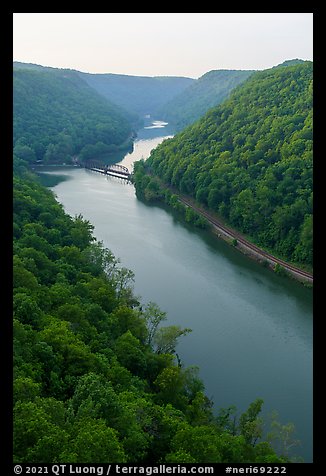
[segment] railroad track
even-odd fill
[[[278,264],[288,271],[304,278],[312,283],[313,281],[313,275],[290,264],[280,259],[273,256],[252,243],[246,240],[243,236],[227,227],[220,222],[203,209],[195,205],[190,201],[178,195],[179,200],[186,205],[192,208],[207,219],[207,221],[214,225],[222,231],[231,238],[235,239],[244,246],[250,250],[263,257],[269,261],[273,263]]]

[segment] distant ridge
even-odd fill
[[[156,76],[154,77],[124,75],[111,73],[103,74],[78,73],[80,77],[98,92],[111,101],[129,111],[142,116],[149,114],[155,116],[162,105],[172,100],[183,91],[191,84],[197,80],[191,78],[181,77]]]
[[[304,63],[306,62],[310,62],[308,60],[304,60],[296,58],[297,59],[285,60],[284,62],[272,67],[275,68],[285,66],[291,66]]]
[[[192,78],[176,76],[139,76],[109,73],[86,73],[71,69],[59,68],[55,68],[28,63],[13,62],[14,69],[21,69],[59,71],[74,71],[85,82],[92,88],[108,100],[132,114],[141,117],[148,114],[154,116],[162,105],[171,100],[178,95],[191,84],[197,80]]]
[[[202,116],[211,108],[216,106],[228,97],[231,91],[246,80],[255,70],[230,70],[222,69],[220,70],[213,70],[206,73],[198,79],[171,101],[163,105],[159,112],[161,118],[172,123],[177,130],[181,130],[188,125],[194,122]]]
[[[130,115],[114,104],[104,98],[79,77],[75,71],[31,66],[23,67],[17,66],[13,72],[13,97],[14,155],[18,158],[27,162],[44,161],[51,163],[70,163],[76,155],[83,159],[94,157],[130,147],[133,133],[132,126],[132,119]]]

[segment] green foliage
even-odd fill
[[[100,419],[93,419],[87,418],[76,425],[77,434],[73,441],[72,449],[70,449],[76,457],[76,462],[81,463],[106,463],[117,462],[122,463],[127,461],[124,451],[120,442],[119,441],[117,432],[113,429],[109,427]]]
[[[58,457],[62,448],[69,444],[68,440],[69,436],[67,432],[52,420],[52,416],[48,409],[42,408],[42,400],[36,403],[32,402],[17,402],[14,408],[14,439],[15,457],[16,461],[23,462],[33,461],[36,463],[48,463],[49,461],[58,462]]]
[[[114,350],[118,360],[121,365],[126,368],[130,371],[135,375],[144,376],[146,373],[146,359],[143,348],[138,339],[128,330],[125,334],[122,335],[116,340]]]
[[[14,120],[14,155],[21,160],[29,163],[41,160],[47,163],[71,163],[73,157],[79,155],[82,160],[98,157],[129,145],[131,131],[129,119],[124,112],[102,97],[85,83],[75,71],[46,68],[33,69],[14,68],[14,102],[13,106]]]
[[[219,104],[228,97],[231,91],[237,86],[247,79],[254,72],[249,70],[213,70],[205,74],[191,84],[183,91],[170,101],[163,105],[159,111],[160,117],[172,123],[179,132],[182,128],[194,122],[207,112],[211,108]]]
[[[147,342],[151,347],[156,333],[161,322],[167,319],[165,312],[160,310],[156,303],[149,302],[146,306],[143,312],[144,317],[146,322],[148,331]]]
[[[294,438],[295,433],[295,429],[293,423],[289,423],[283,426],[278,419],[278,414],[274,411],[272,415],[271,431],[267,434],[267,439],[273,446],[277,450],[278,454],[282,455],[286,458],[290,458],[293,448],[300,444],[299,440]]]
[[[29,178],[14,178],[14,288],[13,299],[14,321],[14,463],[134,463],[247,461],[282,461],[268,445],[254,444],[261,435],[257,429],[261,404],[252,404],[231,433],[228,418],[214,418],[211,402],[206,396],[196,368],[184,368],[175,358],[178,339],[190,331],[174,325],[163,327],[167,315],[153,302],[143,305],[133,295],[133,273],[121,266],[117,258],[93,238],[93,226],[81,216],[68,217],[51,192]]]
[[[172,441],[172,449],[174,452],[175,456],[180,457],[180,449],[187,460],[192,459],[191,462],[202,463],[217,463],[221,462],[221,457],[218,446],[218,435],[215,428],[210,426],[199,426],[193,427],[188,425],[185,426],[177,432]],[[171,454],[167,456],[168,460],[171,459]]]
[[[261,411],[263,400],[258,398],[255,402],[251,403],[247,411],[242,414],[240,418],[239,423],[240,432],[243,436],[246,442],[252,445],[254,445],[258,439],[262,436],[262,420],[258,416]]]
[[[185,222],[190,223],[199,228],[206,229],[209,225],[206,219],[191,208],[182,203],[175,194],[172,193],[169,188],[166,187],[158,177],[151,175],[147,164],[143,159],[134,163],[134,173],[133,180],[136,190],[136,194],[138,198],[152,203],[162,202],[167,204],[173,208]]]
[[[187,329],[182,329],[178,326],[173,325],[173,326],[164,327],[159,329],[156,333],[154,337],[154,347],[156,352],[160,354],[161,353],[174,353],[177,343],[178,338],[191,332],[191,329],[185,328]]]
[[[286,276],[287,274],[287,273],[284,267],[282,266],[278,263],[276,263],[274,267],[274,272],[279,275],[282,276]]]
[[[296,64],[291,64],[253,73],[247,80],[233,91],[228,99],[218,106],[209,110],[204,117],[175,136],[159,145],[145,163],[141,163],[135,167],[135,183],[138,197],[146,199],[147,191],[160,181],[160,187],[172,186],[221,216],[229,224],[247,235],[260,246],[289,261],[308,267],[312,266],[312,97],[312,62],[307,61]],[[176,208],[182,208],[170,195],[168,204]],[[185,215],[187,220],[192,221],[192,211],[186,210]],[[150,198],[158,198],[163,193],[157,188],[155,196]]]

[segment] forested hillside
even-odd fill
[[[186,88],[196,80],[184,77],[156,77],[136,76],[113,74],[100,74],[78,73],[80,77],[88,83],[94,89],[112,102],[141,117],[148,114],[155,117],[159,108],[167,102],[172,100]]]
[[[28,162],[39,160],[46,162],[69,163],[73,156],[77,155],[82,159],[99,156],[121,148],[131,147],[131,133],[130,117],[126,112],[109,102],[91,88],[73,71],[48,68],[35,68],[25,69],[20,67],[14,69],[13,87],[14,141],[14,154],[19,158]]]
[[[237,229],[251,237],[253,241],[287,260],[307,266],[312,266],[312,169],[313,165],[312,102],[313,66],[311,62],[303,62],[295,65],[282,66],[255,73],[242,85],[237,88],[223,104],[210,110],[204,117],[171,139],[165,141],[153,151],[145,166],[152,174],[156,174],[166,183],[193,197],[199,202],[218,214]],[[149,188],[151,198],[161,195],[154,178],[136,183],[139,189]]]
[[[163,325],[167,315],[153,302],[144,303],[133,292],[133,272],[121,266],[119,260],[93,236],[93,226],[81,216],[69,217],[48,189],[43,187],[24,165],[37,159],[53,162],[69,162],[74,155],[86,158],[126,145],[132,132],[126,115],[87,86],[74,71],[32,69],[14,71],[14,170],[13,213],[14,407],[14,463],[21,463],[219,463],[278,463],[288,461],[289,429],[275,422],[270,435],[263,439],[264,426],[260,415],[263,402],[259,397],[240,416],[232,405],[223,409],[215,402],[215,413],[196,369],[183,367],[182,356],[175,356],[178,339],[186,339],[190,329]],[[310,243],[312,141],[311,108],[311,63],[256,73],[222,105],[208,113],[203,119],[159,147],[144,164],[164,179],[252,233],[252,219],[256,224],[257,239],[268,238],[273,229],[285,235],[279,246],[292,242],[299,234],[301,242],[295,245],[295,252],[302,261],[309,255]],[[140,182],[147,187],[151,198],[157,198],[156,178],[141,176]],[[281,444],[278,456],[271,446],[272,438]],[[258,227],[266,223],[265,232]],[[269,219],[275,228],[268,228]]]
[[[158,113],[159,117],[174,125],[175,129],[179,131],[186,126],[194,122],[200,117],[204,115],[209,109],[220,104],[223,100],[227,98],[233,89],[244,81],[251,75],[253,71],[247,70],[214,70],[205,74],[195,81],[181,93],[160,108]]]
[[[249,77],[252,71],[230,70],[224,70],[210,71],[198,79],[182,77],[149,77],[114,74],[93,74],[80,72],[72,70],[65,70],[33,64],[14,62],[14,71],[32,71],[40,73],[48,73],[53,76],[73,80],[76,87],[84,91],[87,84],[101,96],[106,98],[109,102],[108,106],[123,115],[136,128],[141,126],[145,115],[160,119],[167,120],[176,130],[180,130],[206,113],[208,109],[221,103],[235,87]],[[77,81],[78,76],[82,81]]]
[[[249,406],[248,410],[237,418],[233,408],[221,410],[217,416],[213,416],[210,403],[194,368],[184,368],[175,358],[175,348],[178,339],[190,331],[176,326],[163,327],[165,315],[154,303],[140,303],[133,293],[133,273],[119,265],[119,261],[93,237],[91,224],[80,217],[70,218],[55,200],[53,194],[38,184],[35,179],[14,177],[14,459],[14,463],[146,463],[279,462],[286,461],[288,457],[277,457],[267,441],[261,441],[262,423],[260,416],[262,401],[258,399]]]

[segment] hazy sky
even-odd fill
[[[13,60],[63,68],[70,68],[85,72],[98,73],[114,73],[149,76],[186,76],[196,78],[213,69],[265,69],[280,63],[287,59],[299,58],[313,60],[313,13],[13,13]]]

